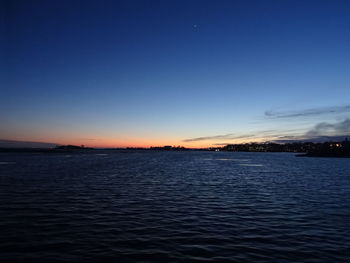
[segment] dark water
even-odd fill
[[[99,260],[121,262],[350,262],[350,159],[312,158],[296,158],[293,154],[273,153],[176,152],[117,152],[112,151],[84,154],[0,154],[0,262],[29,261],[37,262],[76,261],[95,262]]]

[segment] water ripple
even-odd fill
[[[114,261],[121,262],[350,262],[350,165],[348,160],[341,159],[295,158],[292,154],[246,153],[112,151],[101,153],[63,155],[59,154],[12,154],[0,155],[0,232],[0,262],[50,262],[55,261],[78,262]]]

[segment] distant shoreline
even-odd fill
[[[231,144],[221,147],[197,148],[186,148],[182,146],[172,146],[168,145],[164,146],[153,146],[148,148],[136,147],[114,148],[96,148],[86,147],[83,145],[79,146],[73,145],[62,145],[51,148],[42,148],[16,147],[11,148],[1,147],[0,152],[35,153],[84,153],[94,151],[121,151],[119,150],[128,151],[160,151],[164,152],[175,151],[213,151],[217,152],[221,151],[226,152],[271,152],[280,153],[285,152],[290,153],[294,153],[296,157],[321,157],[344,158],[350,158],[350,142],[346,139],[341,142],[335,142],[313,143],[309,142],[280,144],[274,143],[258,143],[236,144]]]

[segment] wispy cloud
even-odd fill
[[[280,131],[278,130],[261,130],[263,131],[259,131],[248,133],[243,134],[241,133],[233,133],[222,135],[217,135],[201,137],[191,138],[183,140],[183,142],[188,142],[209,141],[218,140],[220,141],[225,140],[223,141],[234,140],[251,140],[268,137],[277,137],[278,135],[282,135],[286,133],[288,134],[293,131],[296,132],[297,130]],[[216,145],[223,144],[221,143],[217,143]]]
[[[315,125],[310,129],[305,131],[301,129],[279,130],[274,130],[256,131],[255,133],[239,134],[229,134],[192,138],[184,140],[182,141],[186,142],[211,141],[214,141],[213,145],[225,145],[235,143],[234,141],[236,140],[248,142],[276,142],[283,143],[287,142],[306,141],[315,141],[340,140],[344,139],[344,136],[350,136],[350,118],[346,118],[345,120],[338,122],[334,123],[322,122]]]
[[[308,117],[312,117],[322,115],[334,114],[338,114],[350,112],[350,105],[342,105],[344,106],[339,106],[323,107],[306,109],[302,110],[292,111],[266,111],[264,115],[267,118],[273,119],[288,118]]]
[[[235,141],[244,141],[248,142],[259,141],[272,141],[276,142],[293,141],[304,141],[325,140],[333,138],[338,138],[350,135],[350,117],[336,123],[322,122],[318,123],[308,130],[304,128],[294,129],[286,129],[282,127],[280,129],[259,131],[244,133],[240,132],[191,138],[183,140],[183,142],[213,141],[213,145],[223,145],[231,143]],[[265,111],[265,119],[296,119],[304,117],[323,117],[327,117],[327,115],[338,115],[338,117],[343,116],[347,113],[350,113],[350,105],[341,105],[343,106],[320,107],[294,111]]]
[[[218,146],[225,146],[233,143],[231,142],[224,142],[220,143],[213,143],[213,145]]]
[[[241,139],[253,137],[255,137],[256,136],[251,134],[241,135],[238,136],[234,134],[226,134],[224,135],[219,135],[200,137],[192,138],[183,140],[183,142],[193,142],[211,140],[226,140]]]

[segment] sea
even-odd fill
[[[0,262],[162,262],[279,262],[350,262],[350,158],[321,158],[297,157],[292,153],[252,153],[230,152],[188,151],[97,150],[75,153],[0,153]]]

